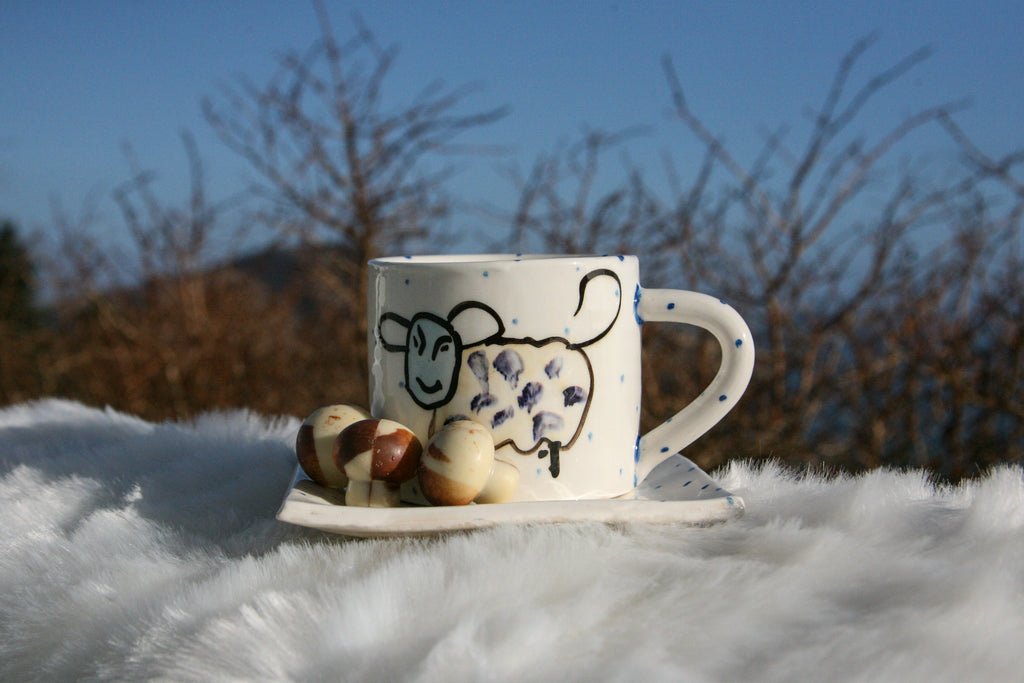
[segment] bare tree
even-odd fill
[[[691,190],[676,199],[676,217],[654,243],[656,254],[672,256],[699,283],[743,307],[758,331],[759,361],[756,389],[747,412],[759,451],[804,460],[810,451],[820,463],[854,468],[887,465],[930,464],[947,476],[962,476],[964,469],[950,463],[967,459],[970,444],[955,435],[982,405],[966,396],[985,360],[976,356],[977,333],[989,319],[979,294],[994,285],[988,265],[1008,233],[1020,233],[1019,192],[1001,229],[985,216],[992,198],[983,194],[983,182],[993,178],[1006,184],[1005,164],[977,164],[978,172],[931,179],[920,169],[905,169],[900,176],[885,166],[908,135],[929,126],[938,133],[953,132],[953,113],[963,106],[960,101],[924,107],[871,138],[845,135],[865,106],[930,54],[920,49],[855,88],[851,84],[855,66],[874,40],[871,36],[857,43],[843,59],[820,107],[813,114],[808,137],[795,153],[785,145],[785,130],[768,136],[762,153],[749,168],[742,166],[691,109],[669,61],[663,62],[677,118],[706,145],[705,163],[723,171],[728,183],[728,205],[704,203]],[[954,372],[943,372],[929,356],[952,360]],[[965,134],[947,137],[968,152],[972,147]],[[744,446],[737,439],[723,449],[722,458]],[[1021,431],[1019,423],[1014,430],[1019,455]],[[861,200],[872,189],[874,205]]]
[[[247,404],[246,393],[260,385],[253,378],[262,365],[250,362],[254,351],[268,345],[261,339],[265,325],[274,326],[283,338],[290,326],[289,311],[261,292],[259,283],[220,261],[224,242],[234,228],[224,222],[234,201],[212,202],[206,194],[203,165],[191,134],[182,134],[190,172],[190,193],[180,205],[162,199],[155,190],[156,173],[142,169],[128,149],[130,178],[115,189],[114,197],[130,240],[117,246],[96,239],[95,214],[72,217],[58,210],[54,216],[60,237],[55,257],[46,265],[55,299],[55,320],[47,346],[40,353],[43,395],[69,395],[92,402],[105,403],[151,417],[184,416],[199,409]]]
[[[701,463],[711,467],[737,456],[766,456],[851,469],[885,465],[925,465],[952,479],[970,473],[963,464],[995,461],[983,451],[998,443],[1004,459],[1020,458],[1024,443],[1019,384],[1001,381],[1000,367],[1019,378],[1022,319],[1011,316],[1020,304],[1021,215],[1024,197],[1013,173],[1021,154],[989,160],[955,124],[953,114],[965,105],[956,101],[922,108],[871,137],[849,132],[869,104],[930,55],[921,49],[855,86],[856,65],[875,39],[868,36],[846,53],[820,106],[811,115],[805,139],[793,146],[787,127],[766,134],[762,151],[745,166],[694,112],[668,58],[663,61],[674,117],[705,149],[692,181],[684,186],[674,165],[666,161],[671,196],[660,200],[637,169],[626,165],[621,183],[603,194],[592,191],[598,160],[617,145],[618,137],[591,133],[578,143],[538,160],[529,176],[517,179],[521,200],[510,220],[512,245],[528,240],[555,251],[626,251],[643,255],[646,284],[701,289],[734,303],[752,323],[759,352],[754,381],[736,412],[694,448]],[[707,384],[717,366],[718,350],[707,335],[645,329],[645,424],[657,423]],[[939,176],[914,166],[892,167],[903,141],[926,128],[962,150],[968,163]]]
[[[525,175],[512,165],[504,169],[504,175],[514,186],[518,194],[517,204],[510,214],[497,216],[509,229],[494,248],[509,248],[515,251],[541,250],[556,253],[625,253],[640,245],[639,237],[650,231],[649,222],[662,219],[662,208],[645,183],[641,170],[624,159],[621,173],[616,171],[615,176],[624,176],[626,180],[614,183],[611,190],[603,190],[600,178],[605,157],[624,148],[630,141],[647,133],[645,128],[636,127],[616,132],[585,130],[578,141],[561,146],[552,153],[540,155]]]
[[[464,134],[502,118],[503,107],[465,113],[460,107],[471,88],[446,89],[440,82],[431,83],[410,100],[391,104],[385,93],[385,81],[397,58],[397,48],[380,46],[371,32],[355,17],[356,35],[346,42],[337,42],[322,4],[316,5],[322,36],[306,53],[288,52],[280,61],[279,71],[262,86],[247,80],[223,88],[220,98],[203,100],[205,116],[224,142],[248,162],[259,178],[256,192],[263,201],[263,220],[283,234],[319,248],[317,258],[308,264],[330,296],[323,304],[339,310],[340,342],[358,358],[365,347],[365,299],[366,261],[385,252],[409,249],[412,242],[443,239],[438,227],[451,208],[443,187],[453,168],[445,160]]]
[[[753,382],[735,412],[687,452],[706,468],[736,457],[767,457],[849,471],[879,466],[921,466],[951,481],[1024,456],[1024,151],[994,155],[980,148],[956,122],[959,101],[923,107],[875,134],[854,134],[868,107],[929,55],[919,50],[875,75],[857,76],[870,37],[849,51],[799,140],[787,127],[766,133],[760,154],[745,164],[713,133],[686,97],[669,60],[663,63],[674,120],[704,148],[688,183],[666,156],[668,192],[660,196],[627,154],[639,128],[612,133],[586,129],[579,140],[540,157],[525,174],[509,170],[520,200],[504,220],[509,232],[497,249],[640,254],[645,286],[707,290],[735,304],[753,327],[758,355]],[[156,191],[154,176],[130,157],[130,178],[114,194],[131,241],[129,251],[98,242],[87,226],[97,216],[54,214],[64,238],[59,271],[43,268],[57,303],[39,329],[4,346],[6,353],[34,371],[0,374],[0,398],[64,395],[116,406],[149,417],[179,416],[219,406],[244,405],[263,412],[300,414],[326,402],[365,400],[365,261],[380,252],[415,248],[418,238],[439,238],[451,168],[445,155],[465,134],[498,118],[503,110],[459,114],[466,91],[430,86],[410,102],[390,105],[383,86],[395,56],[361,26],[351,42],[337,44],[320,7],[322,37],[307,53],[286,55],[276,76],[260,87],[243,80],[203,107],[222,140],[248,160],[260,180],[244,206],[276,227],[289,247],[246,256],[217,250],[238,216],[206,195],[202,165],[191,137],[184,138],[193,185],[184,203],[166,202]],[[645,326],[644,426],[653,426],[703,389],[718,366],[718,345],[703,332]],[[907,137],[930,133],[960,154],[941,175],[905,157]],[[617,169],[606,163],[616,153],[623,160]]]

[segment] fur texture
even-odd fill
[[[62,401],[46,401],[0,409],[0,680],[482,680],[764,680],[1020,680],[1024,673],[1024,479],[1021,468],[1002,468],[962,487],[936,488],[921,472],[874,472],[860,477],[822,477],[736,462],[714,476],[747,501],[745,518],[713,527],[576,525],[505,528],[421,539],[354,540],[289,526],[272,519],[293,471],[296,419],[270,420],[242,411],[206,415],[193,422],[158,424]]]

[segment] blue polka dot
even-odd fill
[[[588,440],[591,441],[593,440],[593,436],[594,436],[593,432],[589,432],[587,436]]]
[[[727,396],[723,394],[724,395],[719,396],[719,399],[717,399],[721,402],[723,402],[727,400]]]
[[[692,480],[688,480],[683,486],[683,488],[687,487],[688,486],[692,483]]]
[[[539,477],[540,474],[541,476],[542,470],[541,468],[537,468],[536,473]]]
[[[570,332],[570,328],[566,327],[564,330],[565,335],[567,335],[568,336]]]
[[[624,383],[625,379],[625,375],[623,374],[624,375],[620,375],[620,383]]]
[[[518,325],[518,318],[513,318],[512,320],[512,324],[517,325]]]
[[[400,381],[399,380],[398,385],[400,388],[404,388],[405,386],[405,385],[404,381]]]
[[[676,304],[673,301],[672,303],[668,303],[667,308],[668,310],[672,310],[674,309]]]
[[[404,283],[406,284],[404,285],[408,285],[410,284],[410,280],[409,279],[405,279]]]
[[[735,342],[735,346],[738,348],[742,346],[743,342],[743,340],[741,339],[737,339]]]
[[[618,255],[617,257],[620,261],[620,262],[624,261],[624,256],[622,255]]]
[[[489,272],[487,271],[483,271],[483,277],[489,277]]]
[[[666,447],[662,447],[660,450],[660,452],[664,453],[669,451],[669,449],[666,445]]]
[[[704,490],[708,488],[709,484],[706,484],[701,487],[701,490]]]

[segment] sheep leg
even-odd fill
[[[561,444],[557,441],[550,442],[550,450],[542,449],[538,451],[538,456],[542,459],[550,455],[549,470],[553,478],[558,478],[560,471],[559,453]]]

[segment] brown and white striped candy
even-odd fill
[[[434,505],[466,505],[478,499],[484,491],[492,475],[495,463],[493,439],[489,431],[477,423],[467,420],[457,420],[447,424],[432,437],[421,459],[418,474],[420,487],[425,497]],[[518,480],[518,470],[506,463],[501,463],[514,471],[514,481],[505,467],[501,468],[494,496],[484,495],[482,502],[499,502],[511,496],[511,490],[507,490],[510,482],[513,490]]]
[[[334,459],[338,468],[344,471],[349,479],[349,485],[346,494],[346,504],[378,507],[399,505],[398,490],[399,484],[413,477],[416,473],[422,452],[422,445],[412,431],[397,422],[385,419],[366,419],[351,424],[338,434],[334,446]]]
[[[306,418],[299,428],[296,440],[296,454],[300,467],[311,479],[320,485],[335,488],[344,488],[348,482],[348,476],[336,465],[333,455],[334,443],[338,434],[352,423],[369,418],[370,413],[361,407],[344,404],[335,404],[319,408]]]

